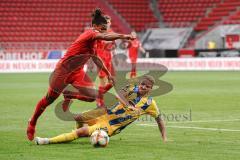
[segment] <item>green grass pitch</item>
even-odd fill
[[[25,160],[45,159],[58,160],[66,159],[87,160],[91,159],[106,160],[120,159],[133,160],[205,160],[238,160],[240,155],[240,72],[169,72],[160,78],[172,84],[174,88],[170,93],[156,98],[160,109],[164,113],[168,116],[167,129],[169,143],[162,143],[158,128],[153,125],[154,121],[142,119],[131,125],[122,131],[122,133],[110,138],[110,144],[105,148],[94,148],[90,145],[89,138],[79,139],[73,142],[65,144],[38,146],[27,140],[25,133],[28,118],[30,117],[38,100],[44,95],[47,89],[49,74],[44,73],[24,74],[0,74],[0,106],[1,110],[0,123],[0,160],[16,159]],[[68,122],[60,120],[54,115],[54,105],[62,99],[61,96],[54,104],[50,106],[38,121],[37,131],[37,135],[43,137],[51,137],[62,133],[71,131],[74,126],[74,122]],[[72,109],[75,112],[80,112],[88,109],[95,108],[95,103],[74,102]],[[173,119],[171,116],[183,116]]]

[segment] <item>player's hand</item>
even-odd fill
[[[137,108],[134,106],[130,105],[129,107],[128,105],[128,109],[134,112],[136,113],[134,114],[139,114],[140,116],[141,112],[141,108]]]
[[[132,40],[136,39],[136,36],[129,34],[131,35],[125,35],[125,38],[128,40]]]
[[[137,107],[136,109],[135,106],[130,106],[132,105],[128,106],[128,110],[129,109],[132,111],[137,111]]]

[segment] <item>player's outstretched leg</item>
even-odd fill
[[[96,97],[96,95],[93,95],[95,94],[89,96],[88,94],[87,96],[82,94],[82,92],[74,92],[66,90],[66,91],[63,92],[64,100],[62,104],[63,111],[65,112],[69,109],[69,105],[72,101],[72,99],[77,99],[82,101],[91,102],[95,101]]]
[[[36,124],[38,119],[45,110],[47,106],[48,106],[56,100],[59,95],[60,94],[53,91],[51,89],[50,92],[39,101],[36,106],[35,109],[34,113],[30,120],[28,121],[27,134],[28,139],[31,141],[34,139],[35,129]]]
[[[87,137],[89,136],[89,132],[87,127],[84,127],[77,129],[69,133],[65,133],[57,136],[56,137],[48,138],[44,138],[36,137],[34,140],[37,145],[54,144],[58,143],[62,143],[69,142],[81,137]]]
[[[97,97],[97,93],[94,88],[94,84],[90,78],[84,71],[81,70],[68,79],[71,85],[72,86],[68,86],[63,93],[64,98],[64,102],[62,104],[63,111],[67,111],[69,108],[69,104],[71,103],[71,99],[77,99],[82,101],[91,102],[95,101]]]

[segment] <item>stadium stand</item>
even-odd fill
[[[224,24],[240,24],[240,11],[236,11],[238,12],[235,12],[235,14],[229,16],[227,20],[224,21]]]
[[[0,0],[0,48],[7,52],[22,51],[35,51],[62,50],[66,49],[69,45],[86,27],[90,26],[91,17],[90,16],[91,11],[97,6],[101,7],[103,10],[113,18],[112,27],[114,31],[126,33],[132,29],[138,32],[143,31],[149,26],[153,27],[154,26],[159,27],[159,19],[153,11],[152,1],[157,2],[155,6],[160,12],[166,27],[194,27],[195,31],[204,31],[209,30],[212,26],[220,24],[240,24],[240,11],[237,9],[240,4],[240,0],[150,0],[120,0],[37,0]]]
[[[98,2],[97,0],[30,0],[14,0],[10,1],[6,0],[1,0],[0,5],[0,37],[1,47],[6,51],[11,52],[24,50],[25,51],[41,50],[60,49],[66,49],[69,44],[82,32],[84,28],[90,25],[91,19],[90,14],[95,7]],[[120,32],[121,30],[118,23],[113,21],[112,26],[116,32]]]
[[[163,16],[164,21],[166,24],[166,26],[173,27],[191,27],[196,23],[197,23],[200,18],[205,16],[205,14],[209,9],[214,7],[216,4],[221,2],[221,0],[197,0],[199,1],[193,0],[159,0],[158,2],[158,6],[159,10]]]
[[[96,6],[100,6],[102,8],[113,18],[112,25],[113,30],[117,32],[126,32],[126,26],[130,26],[137,31],[141,31],[147,23],[157,22],[157,20],[149,7],[149,1],[145,0],[140,0],[129,1],[125,0],[120,3],[116,0],[103,1],[93,0],[16,0],[9,1],[7,0],[1,0],[0,5],[0,27],[1,47],[6,51],[13,52],[16,50],[20,51],[21,49],[29,51],[36,50],[64,49],[82,32],[84,28],[90,25],[90,13]],[[121,24],[116,14],[118,14],[124,19],[125,17],[125,22],[130,24]],[[116,13],[115,15],[107,5],[112,5]]]
[[[128,22],[132,29],[136,30],[138,32],[144,30],[147,24],[153,23],[157,24],[158,20],[157,19],[154,15],[152,10],[150,8],[150,2],[147,0],[120,0],[122,1],[116,0],[108,0],[109,4],[112,5],[113,8]]]
[[[237,22],[235,21],[240,19],[239,18],[237,11],[239,5],[240,7],[240,1],[238,0],[225,0],[220,3],[218,3],[204,18],[203,16],[197,25],[196,24],[195,30],[198,31],[202,31],[207,30],[212,26],[216,25],[217,24],[223,24],[221,23],[227,24]],[[234,15],[231,16],[232,12]],[[234,14],[235,12],[236,14],[236,15]],[[224,21],[226,22],[223,22]]]

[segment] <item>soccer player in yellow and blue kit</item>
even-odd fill
[[[75,118],[77,121],[77,129],[69,133],[62,134],[58,136],[51,138],[44,138],[36,137],[35,140],[36,144],[47,144],[60,143],[72,141],[78,138],[85,137],[89,137],[96,130],[102,129],[106,131],[110,137],[118,133],[123,129],[136,120],[142,115],[147,114],[155,118],[162,136],[163,141],[166,142],[167,139],[165,126],[163,120],[161,119],[159,110],[155,101],[149,94],[153,86],[155,81],[153,77],[146,75],[142,79],[139,85],[132,85],[134,86],[129,85],[119,91],[118,96],[119,102],[113,106],[109,109],[105,110],[106,109],[97,109],[86,112],[82,114]]]

